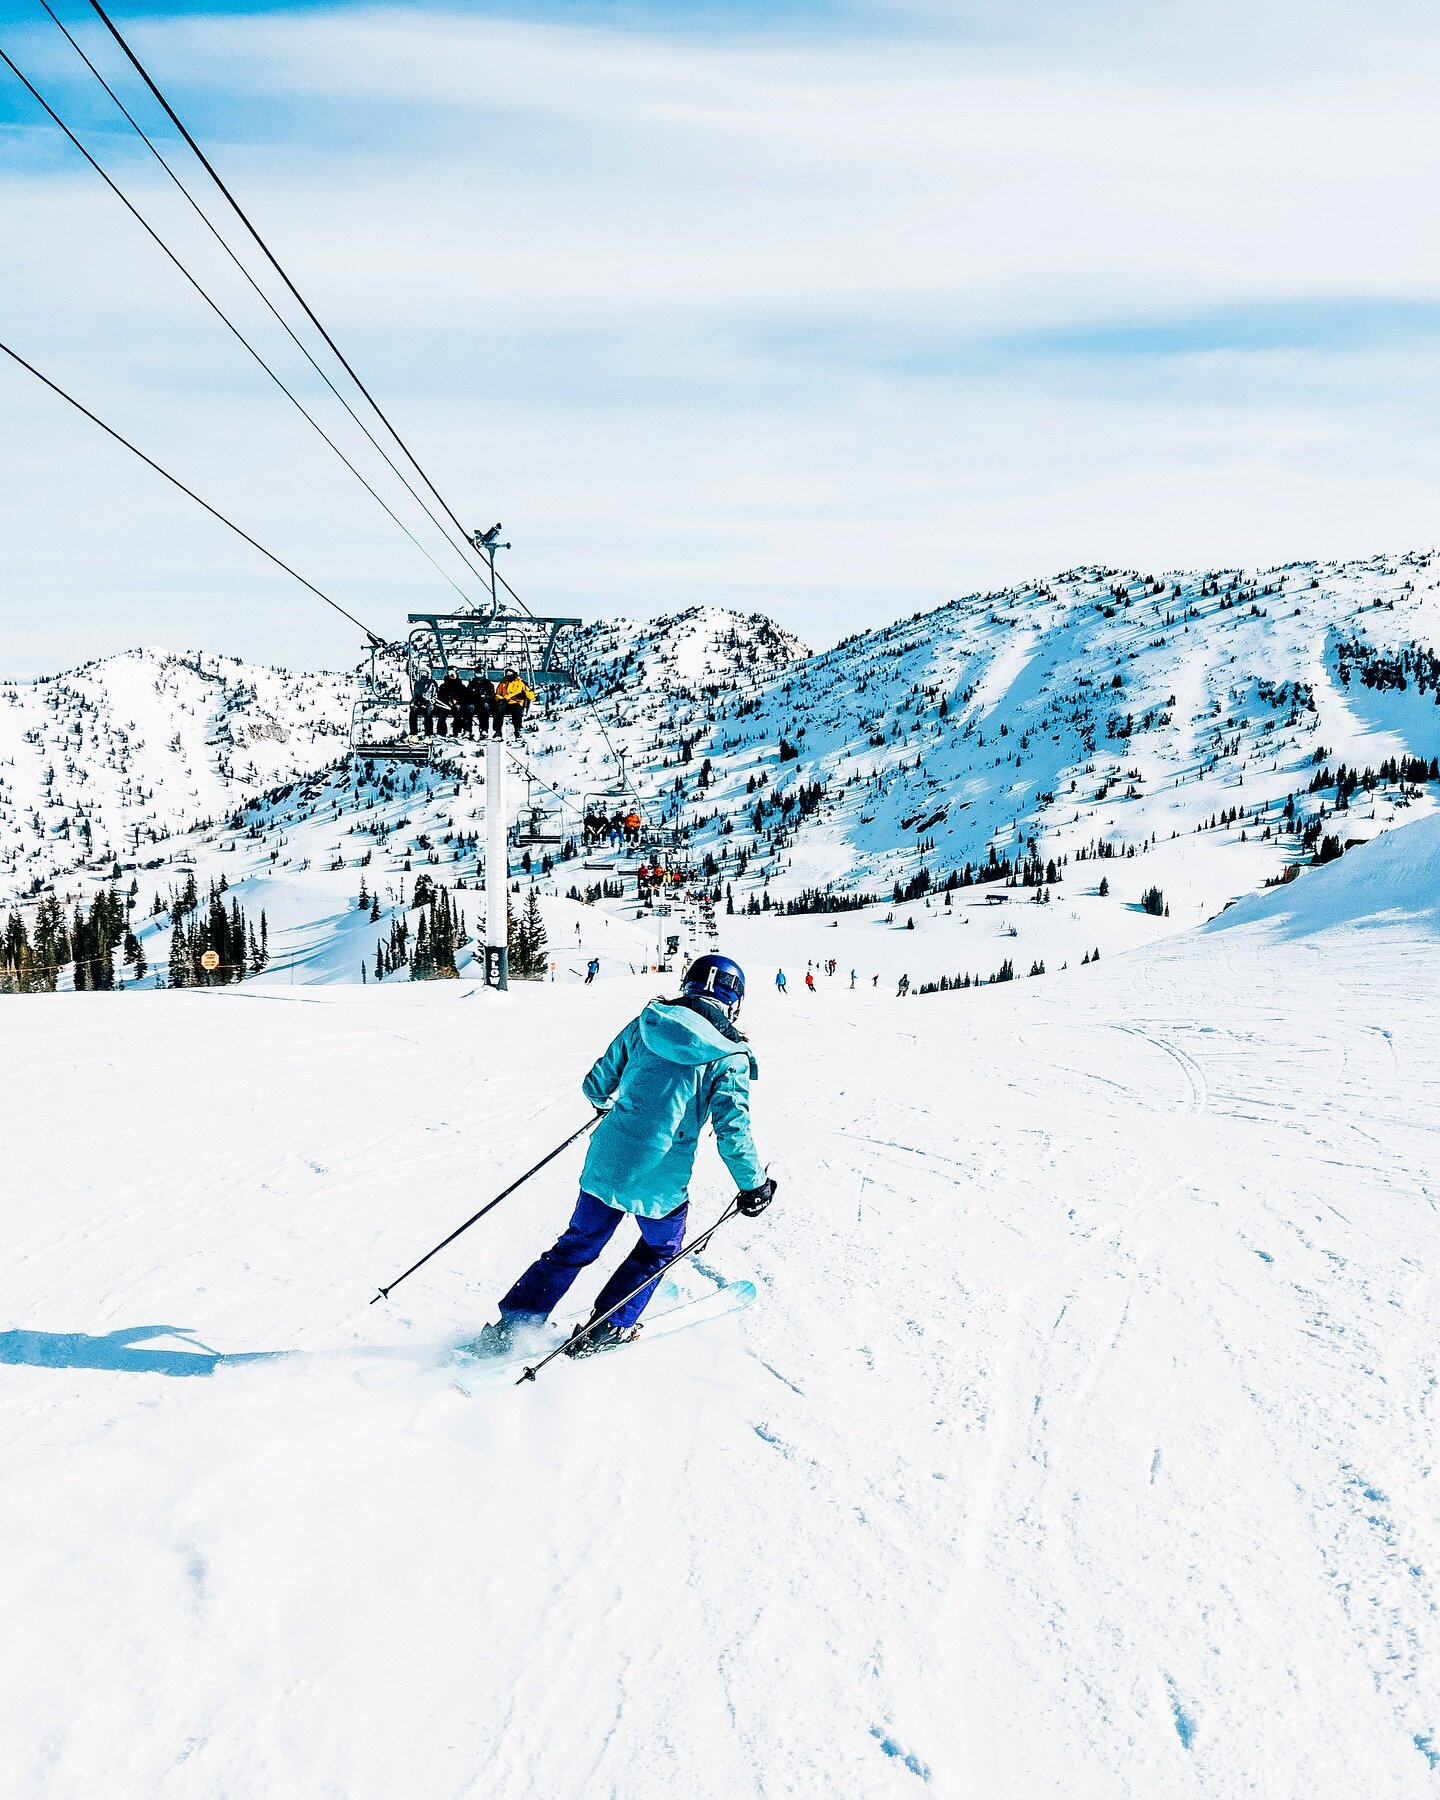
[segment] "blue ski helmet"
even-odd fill
[[[744,972],[736,962],[727,956],[707,953],[695,959],[690,966],[681,985],[682,996],[714,999],[733,1014],[738,1008],[744,996],[745,986]]]

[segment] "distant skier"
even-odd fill
[[[850,991],[854,991],[856,987],[856,972],[853,968],[850,972],[850,978],[849,983]]]
[[[897,997],[905,997],[908,995],[910,986],[908,974],[902,973],[897,991]]]
[[[805,980],[805,984],[808,991],[812,994],[816,992],[816,985],[812,969],[807,969]]]
[[[651,1002],[616,1038],[586,1076],[582,1092],[602,1116],[587,1153],[577,1205],[566,1231],[516,1282],[499,1302],[500,1319],[487,1325],[471,1348],[486,1355],[507,1351],[517,1327],[544,1323],[583,1269],[596,1260],[627,1213],[637,1222],[641,1238],[604,1286],[594,1304],[592,1320],[629,1295],[613,1317],[584,1336],[577,1325],[566,1353],[583,1356],[633,1339],[659,1270],[683,1245],[690,1180],[701,1128],[709,1119],[722,1157],[739,1190],[739,1210],[748,1218],[764,1211],[776,1189],[758,1160],[749,1123],[749,1087],[759,1068],[735,1022],[744,994],[744,972],[728,957],[709,953],[696,959],[677,999]]]
[[[592,957],[587,964],[584,985],[592,985],[599,971],[600,965],[598,957]]]
[[[787,994],[787,980],[783,968],[778,968],[776,973],[775,984],[777,991],[782,995]]]

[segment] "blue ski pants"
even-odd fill
[[[601,1291],[595,1303],[595,1313],[602,1313],[633,1290],[640,1289],[610,1320],[617,1329],[627,1329],[637,1321],[653,1293],[655,1282],[649,1279],[682,1247],[687,1210],[684,1205],[662,1218],[628,1214],[582,1191],[569,1224],[560,1238],[527,1269],[498,1303],[502,1317],[525,1315],[547,1319],[583,1269],[597,1259],[624,1218],[634,1217],[641,1237]]]

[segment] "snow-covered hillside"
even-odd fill
[[[572,893],[659,941],[654,919],[637,920],[634,857],[584,848],[581,815],[633,786],[650,821],[683,832],[678,858],[727,907],[807,910],[779,958],[843,962],[864,977],[908,973],[915,986],[1055,970],[1192,927],[1292,870],[1430,810],[1440,741],[1440,577],[1428,553],[1355,564],[1151,576],[1089,569],[999,594],[969,597],[813,656],[764,618],[707,608],[652,622],[591,625],[579,644],[583,686],[536,715],[515,769],[513,878],[537,883],[568,946],[574,923],[561,904]],[[267,916],[271,979],[349,981],[384,967],[393,928],[411,928],[416,873],[460,891],[476,883],[485,799],[474,754],[442,745],[430,769],[339,760],[352,692],[347,677],[291,677],[209,659],[137,654],[43,683],[0,690],[0,898],[37,900],[51,889],[84,906],[113,878],[134,889],[129,921],[152,971],[165,961],[175,894],[193,864],[200,896],[222,877],[250,921]],[[367,933],[353,911],[362,881],[382,901]],[[842,917],[813,910],[868,897],[877,904]]]
[[[371,1293],[584,1119],[577,1083],[595,1053],[657,984],[640,976],[484,996],[464,982],[287,992],[277,987],[8,1000],[0,1054],[10,1239],[0,1336],[0,1748],[14,1800],[342,1794],[349,1800],[570,1797],[903,1796],[1422,1800],[1440,1779],[1437,1112],[1440,820],[1427,817],[1187,934],[1066,976],[908,1004],[837,978],[783,999],[759,982],[743,1014],[760,1062],[755,1129],[783,1184],[762,1220],[725,1227],[685,1290],[746,1273],[762,1294],[744,1315],[464,1402],[427,1377],[422,1359],[472,1329],[573,1201],[577,1148],[376,1307]],[[723,947],[751,960],[819,919],[721,918]],[[708,1223],[731,1191],[707,1148],[692,1213]]]
[[[348,745],[352,684],[347,676],[293,674],[207,654],[140,649],[32,683],[0,682],[0,891],[33,894],[88,867],[107,875],[115,862],[162,861],[172,839],[225,817],[244,798],[332,764]]]

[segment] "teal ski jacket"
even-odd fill
[[[745,1041],[730,1037],[699,1012],[681,1004],[654,1001],[620,1033],[593,1066],[582,1085],[586,1099],[606,1114],[594,1131],[581,1176],[582,1190],[619,1209],[647,1217],[664,1217],[686,1203],[700,1132],[707,1119],[712,1121],[721,1157],[740,1190],[757,1188],[766,1180],[752,1140],[749,1118],[749,1087],[759,1068]]]

